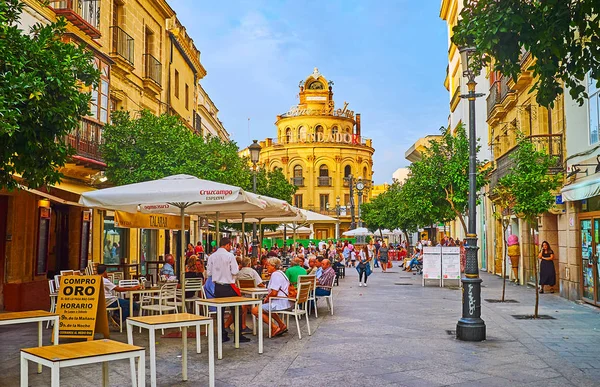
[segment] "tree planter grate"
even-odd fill
[[[506,299],[503,301],[499,299],[485,299],[486,302],[491,303],[519,303],[519,301],[512,299]]]
[[[552,316],[548,315],[538,315],[537,319],[535,319],[533,315],[512,315],[513,318],[520,320],[555,320],[556,318]]]
[[[394,285],[407,286],[413,285],[413,283],[394,283]]]

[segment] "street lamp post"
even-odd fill
[[[476,180],[476,138],[475,115],[475,99],[484,95],[475,92],[476,83],[475,74],[469,67],[469,61],[475,50],[471,48],[460,48],[460,52],[463,69],[463,76],[467,78],[468,93],[460,97],[469,100],[469,186],[468,209],[468,227],[466,241],[466,261],[465,276],[461,279],[463,286],[463,299],[462,318],[458,321],[456,329],[456,338],[465,341],[482,341],[486,339],[486,324],[481,318],[481,281],[478,270],[478,252],[476,228],[476,197],[477,193]]]
[[[365,185],[362,179],[363,178],[359,176],[356,185],[356,187],[358,195],[358,227],[363,227],[361,216],[361,206],[362,202],[363,190],[365,189]]]
[[[336,216],[337,220],[336,225],[336,229],[335,236],[336,240],[338,240],[340,236],[339,237],[340,229],[340,218],[340,196],[337,196],[336,199]]]
[[[253,140],[253,142],[248,148],[250,152],[250,158],[253,165],[253,192],[256,193],[257,187],[257,165],[259,161],[261,147],[258,143],[257,140]],[[252,249],[252,257],[258,257],[258,248],[257,227],[255,221],[253,224]]]
[[[351,220],[350,229],[355,229],[356,227],[355,215],[354,194],[354,179],[352,175],[351,174],[344,178],[348,181],[349,189],[350,210]]]

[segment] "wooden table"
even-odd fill
[[[228,307],[235,307],[235,348],[239,348],[239,336],[240,332],[239,315],[239,307],[246,305],[255,305],[261,308],[262,300],[257,298],[237,297],[228,297],[197,300],[195,300],[195,314],[200,315],[200,306],[212,306],[216,308],[217,312],[217,330],[218,334],[217,338],[218,360],[222,359],[222,337],[223,315],[223,308]],[[263,354],[263,326],[262,319],[259,325],[258,346],[258,353]]]
[[[208,345],[209,367],[209,386],[214,387],[215,382],[214,369],[214,333],[213,322],[211,318],[187,313],[176,313],[174,314],[147,316],[131,317],[127,319],[127,335],[129,344],[133,344],[133,326],[149,329],[150,361],[151,387],[156,387],[156,369],[155,346],[156,342],[155,335],[155,331],[160,329],[175,328],[182,328],[182,375],[183,381],[187,381],[187,328],[191,326],[196,326],[196,349],[197,353],[201,353],[201,333],[200,329],[201,325],[207,326]]]
[[[145,348],[106,339],[102,340],[81,342],[42,347],[21,349],[21,374],[20,383],[21,387],[28,387],[28,360],[51,368],[51,387],[60,387],[60,368],[96,363],[102,362],[103,387],[108,387],[108,361],[130,358],[131,362],[131,370],[132,386],[145,387]],[[137,383],[136,378],[134,358],[139,357]]]
[[[0,313],[0,325],[9,325],[34,322],[38,322],[38,347],[42,347],[43,329],[43,321],[53,321],[53,344],[58,346],[59,340],[59,315],[55,313],[51,313],[43,310],[34,310],[31,311]],[[38,367],[38,373],[42,373],[42,366],[41,363]]]
[[[254,287],[252,288],[240,288],[240,290],[241,294],[245,295],[249,295],[253,298],[257,299],[261,299],[269,293],[270,291],[268,288],[264,287]],[[253,322],[253,335],[257,335],[256,328],[256,318],[253,314],[252,316]]]

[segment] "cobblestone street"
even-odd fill
[[[305,335],[305,323],[301,323],[303,338],[298,340],[294,322],[290,322],[290,332],[281,338],[265,339],[265,354],[257,355],[256,337],[236,350],[231,342],[224,344],[224,359],[216,361],[217,386],[275,386],[296,385],[331,386],[379,386],[384,385],[429,386],[451,385],[462,386],[596,386],[600,384],[600,311],[590,306],[573,303],[552,294],[541,295],[540,313],[555,318],[547,320],[516,320],[512,315],[533,313],[534,290],[508,283],[506,297],[519,303],[494,304],[483,301],[482,315],[487,325],[487,341],[480,343],[466,343],[455,340],[453,334],[460,312],[460,289],[421,287],[420,278],[395,268],[385,275],[378,270],[370,277],[368,288],[358,287],[355,270],[350,269],[335,291],[335,316],[328,315],[325,303],[320,304],[319,319],[311,318],[312,336]],[[206,385],[208,381],[206,353],[196,354],[190,342],[189,382],[181,382],[180,339],[159,338],[157,348],[158,384],[162,386]],[[1,347],[0,386],[17,386],[19,382],[19,347],[35,346],[37,333],[35,324],[0,328]],[[98,385],[101,378],[101,366],[96,365],[63,369],[60,382],[65,386],[79,386]],[[110,386],[129,385],[129,365],[127,361],[116,361],[110,366]],[[502,283],[500,278],[483,273],[482,299],[499,299]],[[30,365],[30,386],[49,386],[50,376],[47,368],[39,376]],[[147,345],[147,334],[135,332],[136,344]],[[113,331],[111,338],[126,342],[126,334]],[[44,330],[46,342],[50,331]],[[208,343],[203,339],[203,352]]]

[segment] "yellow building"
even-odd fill
[[[0,240],[0,309],[21,310],[47,308],[49,303],[47,278],[66,269],[82,269],[90,261],[120,264],[134,264],[156,259],[166,252],[176,253],[179,246],[177,233],[167,230],[118,227],[114,212],[85,209],[77,204],[81,193],[109,184],[103,174],[106,167],[99,150],[102,139],[103,126],[109,122],[111,111],[123,109],[135,113],[144,108],[156,114],[166,113],[178,115],[190,129],[202,133],[198,110],[199,81],[207,74],[200,61],[200,53],[166,1],[162,0],[126,1],[50,0],[47,7],[37,0],[27,0],[20,24],[25,31],[35,23],[47,23],[62,15],[68,22],[66,39],[75,44],[84,44],[94,55],[96,64],[101,72],[101,83],[92,93],[91,114],[82,118],[78,128],[65,139],[75,150],[75,154],[61,171],[64,175],[63,181],[55,186],[9,192],[0,190],[0,234],[8,236]],[[194,221],[191,230],[198,228]]]
[[[349,229],[351,220],[350,211],[350,185],[348,177],[353,176],[355,185],[360,178],[364,186],[360,200],[367,202],[371,195],[373,156],[374,151],[371,140],[362,137],[360,115],[349,109],[346,102],[341,106],[335,107],[332,90],[333,82],[329,81],[315,69],[299,86],[299,104],[294,106],[287,112],[276,117],[277,137],[266,139],[260,143],[262,148],[259,162],[271,171],[279,167],[283,172],[298,189],[292,203],[298,207],[330,215],[334,217],[338,216],[336,209],[338,205],[342,232]],[[335,238],[335,223],[315,226],[315,239]],[[358,207],[359,199],[354,189],[355,216],[358,224]]]
[[[547,109],[538,105],[535,99],[537,93],[529,91],[535,81],[528,69],[535,59],[529,53],[524,51],[521,56],[521,64],[522,72],[516,82],[502,75],[490,71],[488,75],[490,91],[487,100],[487,118],[490,142],[494,163],[494,169],[490,178],[489,190],[493,202],[494,198],[493,191],[499,179],[506,175],[511,169],[513,164],[511,157],[517,146],[517,133],[520,132],[532,140],[538,149],[543,149],[549,154],[557,158],[557,164],[548,172],[557,174],[563,170],[565,121],[564,116],[564,99],[562,95],[558,97],[552,109]],[[538,244],[543,240],[547,240],[551,246],[559,246],[558,229],[559,214],[565,211],[560,208],[556,208],[540,217],[537,225],[527,225],[525,221],[513,215],[506,215],[510,220],[510,228],[507,233],[518,235],[521,245],[521,260],[519,264],[519,279],[520,284],[535,283],[533,269],[537,259],[528,257],[531,244],[530,229],[533,228],[535,238],[534,243]],[[488,242],[489,259],[494,263],[489,265],[488,271],[498,274],[502,273],[503,258],[502,233],[500,220],[493,222],[487,222],[488,234],[492,236]],[[567,257],[561,257],[560,249],[555,248],[556,264]],[[487,209],[488,219],[492,218],[491,202]]]

